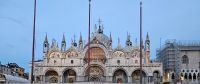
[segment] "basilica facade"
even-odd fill
[[[35,61],[34,70],[34,83],[70,83],[77,82],[75,83],[82,82],[95,82],[118,83],[135,83],[139,82],[140,78],[140,60],[139,62],[140,51],[139,53],[140,48],[137,43],[138,42],[132,43],[130,38],[130,34],[127,34],[127,38],[126,40],[125,47],[122,47],[119,38],[118,43],[114,49],[112,46],[112,35],[105,35],[103,31],[103,27],[100,23],[98,26],[95,26],[95,30],[92,34],[90,42],[84,42],[81,34],[78,42],[72,40],[70,48],[66,48],[66,43],[64,34],[61,44],[60,49],[55,39],[52,42],[50,46],[46,35],[43,45],[43,59],[41,60]],[[142,48],[143,53],[142,54],[142,78],[144,83],[149,83],[158,82],[158,83],[162,81],[162,63],[152,62],[150,59],[150,41],[148,32]],[[90,49],[87,47],[90,46]]]

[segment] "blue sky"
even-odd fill
[[[162,38],[162,44],[166,39],[189,40],[200,40],[199,36],[200,28],[200,0],[143,0],[143,38],[145,38],[147,32],[149,32],[151,43],[151,58],[155,58],[156,54],[156,48],[160,48],[160,38]],[[88,0],[37,0],[37,6],[36,29],[36,59],[42,59],[42,46],[45,35],[47,32],[50,45],[53,38],[55,38],[60,45],[63,33],[65,33],[68,48],[75,33],[77,41],[79,39],[80,31],[83,35],[83,39],[87,40],[88,16]],[[29,68],[28,64],[31,60],[32,42],[33,8],[33,0],[0,0],[0,51],[0,61],[4,64],[10,62],[15,62],[26,69],[27,72]],[[108,35],[111,31],[113,38],[113,47],[116,47],[118,37],[119,37],[123,46],[125,45],[127,31],[130,32],[132,42],[134,42],[137,37],[139,42],[139,0],[92,0],[91,27],[92,31],[94,30],[93,26],[97,21],[100,17],[103,21],[104,27],[104,33]]]

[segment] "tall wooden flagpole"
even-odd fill
[[[89,20],[88,27],[88,69],[90,72],[90,18],[91,14],[90,16],[91,10],[91,0],[89,0],[89,13],[88,22]],[[89,80],[89,73],[88,75],[88,82]]]
[[[32,44],[33,42],[32,47],[32,61],[31,74],[31,83],[33,83],[34,79],[33,73],[34,69],[34,64],[35,50],[35,30],[36,16],[36,0],[34,0],[34,13],[33,26],[33,40]]]
[[[142,44],[143,46],[142,37],[142,0],[140,0],[140,84],[142,84],[142,74],[143,76],[142,69],[142,51],[143,48]]]

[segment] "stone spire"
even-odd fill
[[[66,43],[65,39],[65,35],[63,33],[62,43]]]
[[[146,40],[150,41],[148,32],[147,31]]]
[[[150,40],[148,32],[147,33],[145,43],[145,49],[146,59],[146,63],[150,63]]]
[[[118,42],[117,49],[121,49],[120,38],[118,36]]]
[[[75,39],[75,35],[74,34],[74,39],[72,39],[72,45],[75,47],[77,47],[77,44]]]
[[[51,48],[53,48],[57,47],[57,44],[55,39],[52,39],[52,43]]]
[[[58,45],[58,41],[57,44],[57,49],[59,46]]]
[[[80,32],[79,44],[79,46],[83,45],[82,34]]]
[[[150,41],[148,31],[147,33],[145,43],[145,49],[146,51],[150,51]]]
[[[47,33],[45,37],[44,43],[48,43]]]
[[[132,43],[130,39],[130,33],[127,32],[127,37],[126,42],[126,46],[132,46]]]
[[[136,37],[135,42],[135,47],[138,48],[138,42]]]
[[[94,30],[96,34],[97,31],[97,25],[95,23]]]
[[[109,43],[109,44],[107,45],[112,46],[112,36],[110,31]]]
[[[43,51],[44,53],[48,52],[49,48],[48,37],[47,39],[47,35],[46,33],[45,39],[43,45]]]
[[[63,33],[63,36],[61,44],[61,50],[63,53],[66,49],[66,45],[65,36]]]
[[[112,36],[110,31],[110,38],[109,39],[112,44]]]

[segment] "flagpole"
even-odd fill
[[[35,49],[35,30],[36,16],[36,0],[34,0],[34,12],[33,25],[33,40],[32,44],[33,42],[32,47],[32,61],[31,74],[31,83],[35,82],[34,81],[33,70],[34,72],[34,63]]]
[[[88,28],[88,69],[90,72],[90,18],[91,14],[90,16],[91,10],[91,0],[89,0],[89,16],[88,21],[89,19]],[[89,73],[88,75],[88,82],[89,80]]]
[[[140,0],[140,84],[142,84],[142,0]]]

